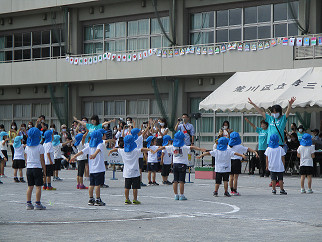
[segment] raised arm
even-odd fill
[[[256,130],[257,127],[251,122],[246,118],[245,119],[251,126],[252,127]]]
[[[255,153],[256,157],[256,158],[260,158],[259,157],[258,153],[254,150],[250,148],[248,148],[247,151],[250,152]]]
[[[102,126],[107,125],[111,123],[116,121],[116,119],[111,120],[107,121],[106,121],[102,123]]]
[[[292,108],[292,104],[296,101],[296,97],[292,97],[290,101],[289,99],[289,104],[287,110],[285,114],[286,118],[288,118]]]
[[[210,152],[206,152],[198,156],[195,157],[198,159],[200,159],[205,156],[210,156]]]
[[[82,143],[83,146],[85,143],[85,141],[89,131],[88,128],[87,130],[85,126],[86,132],[83,136],[81,141]]]
[[[142,148],[141,151],[143,153],[149,152],[149,150],[152,154],[153,152],[154,151],[148,148]]]
[[[236,152],[235,151],[235,155],[238,156],[242,157],[245,161],[246,160],[246,156],[242,154],[240,154]]]
[[[117,152],[119,148],[113,148],[115,149],[111,149],[108,154],[108,157],[111,153],[116,152]]]
[[[260,114],[265,118],[266,118],[266,113],[254,103],[252,102],[250,98],[248,98],[248,103],[254,106],[254,107],[258,112]]]
[[[82,121],[78,120],[75,116],[73,117],[74,121],[75,121],[79,123],[84,127],[86,127],[86,123]]]
[[[70,159],[70,162],[75,162],[76,158],[84,153],[81,151],[79,152]]]
[[[198,151],[206,152],[207,149],[203,148],[201,148],[194,146],[190,146],[190,150],[200,150]]]
[[[175,127],[175,131],[177,132],[179,124],[180,124],[180,123],[179,119]]]

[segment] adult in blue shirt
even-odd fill
[[[259,136],[258,137],[258,151],[260,162],[260,172],[259,170],[260,177],[264,177],[264,174],[267,178],[269,175],[267,170],[266,172],[266,159],[265,152],[267,148],[268,127],[268,123],[264,120],[261,121],[261,126],[260,128],[255,126],[255,125],[246,118],[244,119],[255,129]]]
[[[185,135],[184,142],[186,146],[189,146],[194,144],[194,134],[195,136],[194,126],[190,123],[189,122],[189,118],[187,114],[183,114],[182,117],[182,122],[180,118],[179,118],[177,123],[175,127],[175,130],[176,132],[180,130]]]

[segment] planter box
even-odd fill
[[[214,180],[216,178],[216,174],[213,167],[196,167],[195,170],[195,179],[207,179]]]

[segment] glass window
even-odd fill
[[[89,117],[93,115],[92,104],[91,102],[84,102],[84,116],[88,116]]]
[[[148,110],[149,105],[148,100],[138,100],[137,103],[137,114],[148,115],[149,109]]]
[[[41,58],[41,49],[39,48],[33,48],[33,56],[34,60],[36,58]]]
[[[41,112],[41,104],[34,104],[32,105],[33,113],[32,113],[33,115],[31,116],[36,117],[38,118],[42,113]]]
[[[139,50],[144,49],[148,49],[149,47],[149,39],[147,38],[139,38],[138,40],[137,38],[138,47],[137,47]]]
[[[132,115],[136,115],[137,111],[137,102],[136,100],[134,101],[128,101],[127,104],[127,114]]]
[[[226,116],[217,116],[215,117],[216,125],[215,124],[216,128],[215,132],[218,133],[222,127],[223,123],[223,122],[228,120],[228,117]],[[230,123],[230,128],[232,128],[233,127]]]
[[[23,59],[26,60],[31,59],[31,49],[23,49]]]
[[[244,23],[246,24],[257,23],[257,7],[249,7],[244,9]]]
[[[202,120],[202,127],[201,132],[206,133],[212,133],[213,131],[214,126],[213,117],[202,117],[201,122]]]
[[[202,44],[205,44],[214,43],[214,32],[212,31],[208,32],[202,32]]]
[[[93,26],[88,26],[90,27],[85,27],[84,30],[84,40],[92,40],[93,38]]]
[[[290,4],[289,2],[290,6],[288,6],[288,19],[298,19],[299,6],[299,2],[297,1],[293,2],[290,2]],[[292,10],[294,11],[291,11]]]
[[[161,18],[161,20],[163,27],[165,31],[165,32],[169,32],[169,17],[165,17]]]
[[[169,40],[164,36],[162,38],[162,44],[163,42],[162,46],[165,47],[170,47],[171,45]]]
[[[151,48],[158,48],[162,47],[161,40],[161,36],[154,36],[156,37],[151,37]]]
[[[261,5],[263,6],[258,6],[258,22],[267,22],[271,21],[271,5]]]
[[[98,25],[94,26],[94,34],[93,38],[96,39],[102,39],[103,37],[103,25]]]
[[[151,34],[154,34],[161,33],[161,29],[159,25],[158,21],[155,17],[155,19],[151,19]]]
[[[12,45],[13,43],[13,39],[12,35],[7,35],[9,36],[5,36],[5,48],[10,48],[14,45]]]
[[[23,36],[23,46],[30,46],[31,44],[31,33],[24,33]]]
[[[41,51],[41,57],[44,58],[50,57],[50,47],[46,48],[42,48]]]
[[[138,35],[145,35],[149,34],[149,20],[147,19],[143,19],[145,20],[138,20]]]
[[[296,23],[291,23],[293,24],[288,24],[288,36],[295,36],[299,34],[298,31],[299,33],[298,27]]]
[[[42,44],[50,44],[50,31],[42,31]]]
[[[105,50],[106,52],[110,52],[115,51],[115,41],[106,41],[105,44]]]
[[[22,58],[22,50],[21,49],[19,50],[14,50],[14,60],[21,60]]]
[[[214,12],[206,12],[208,13],[203,13],[202,16],[202,28],[210,28],[214,27]]]
[[[279,4],[274,4],[274,21],[287,20],[287,3],[281,3]]]
[[[125,32],[126,27],[126,23],[124,22],[118,22],[120,23],[116,23],[115,26],[115,37],[125,37],[125,36],[126,30]]]
[[[115,101],[115,115],[125,115],[125,101]]]
[[[229,123],[231,128],[236,132],[241,132],[241,116],[232,116],[234,117],[229,117]]]
[[[150,114],[160,114],[160,113],[156,99],[151,99],[150,102]]]
[[[22,34],[21,33],[19,34],[14,34],[14,47],[21,47],[22,45]]]
[[[92,54],[93,52],[93,44],[91,43],[87,43],[89,44],[84,44],[84,50],[85,54]]]
[[[115,41],[115,51],[124,51],[125,49],[125,40],[119,40]]]
[[[60,30],[55,29],[51,31],[51,39],[52,43],[60,43]]]
[[[60,56],[60,47],[59,46],[55,46],[53,47],[52,48],[52,56],[55,57]]]
[[[12,55],[13,57],[12,52],[13,51],[5,51],[5,60],[7,61],[11,61],[12,59]]]
[[[115,36],[115,32],[114,34],[115,30],[115,24],[113,23],[111,24],[105,24],[105,38],[114,38]]]
[[[103,53],[103,43],[94,43],[94,53]]]
[[[271,36],[271,26],[259,26],[258,29],[258,39],[270,38]]]
[[[114,101],[113,103],[113,101],[111,102],[105,102],[105,113],[103,114],[108,115],[115,115]]]
[[[41,43],[41,32],[33,32],[32,35],[32,41],[33,45],[40,45]]]
[[[5,47],[5,36],[0,36],[0,49],[4,49]]]
[[[280,24],[278,25],[274,25],[274,36],[277,37],[283,37],[287,36],[287,24]]]
[[[134,36],[138,35],[138,22],[136,21],[129,21],[128,24],[128,36]]]
[[[216,33],[216,41],[217,43],[224,42],[228,42],[228,30],[226,29],[224,30],[217,30]]]
[[[191,33],[190,36],[190,42],[192,45],[201,44],[201,36],[202,32],[197,32],[199,33]]]
[[[229,10],[229,25],[240,25],[241,23],[242,18],[241,20],[242,9],[240,8],[236,9],[233,9]]]
[[[248,28],[244,28],[244,40],[250,40],[257,39],[257,27],[246,27]]]
[[[229,41],[240,41],[241,39],[241,29],[230,29],[229,32]]]
[[[0,51],[0,62],[6,61],[5,60],[5,52],[4,51]]]
[[[228,26],[228,10],[224,10],[222,11],[217,11],[217,15],[216,20],[217,27]]]
[[[128,39],[127,42],[127,50],[131,51],[132,50],[136,50],[137,48],[137,39]]]
[[[202,13],[195,13],[197,14],[192,14],[190,17],[191,24],[191,28],[192,30],[195,29],[201,29],[202,23]]]
[[[103,115],[103,102],[93,102],[93,114],[98,115]]]

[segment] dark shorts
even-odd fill
[[[27,168],[27,178],[28,186],[42,186],[43,184],[43,172],[41,168]]]
[[[125,178],[125,189],[140,189],[141,187],[141,183],[140,176],[132,178]]]
[[[230,174],[241,174],[241,160],[239,159],[231,159],[231,170]]]
[[[54,168],[55,171],[60,170],[61,170],[61,160],[63,159],[55,159],[55,163]]]
[[[313,175],[314,171],[313,167],[309,166],[301,166],[300,169],[300,175]]]
[[[147,167],[147,171],[155,172],[158,171],[158,163],[148,163]]]
[[[7,150],[1,150],[1,151],[8,161],[8,157]],[[0,159],[1,159],[1,158],[0,157]]]
[[[163,138],[157,138],[157,144],[155,145],[159,146],[162,146],[163,140]]]
[[[229,174],[231,173],[227,172],[222,172],[224,173],[220,172],[216,172],[216,184],[221,184],[223,180],[225,183],[225,181],[229,181]]]
[[[142,170],[144,166],[144,162],[143,158],[139,158],[139,169],[141,169]]]
[[[85,163],[87,159],[85,160],[81,160],[77,161],[78,165],[78,172],[77,176],[82,177],[83,177],[85,169]]]
[[[55,165],[46,165],[46,177],[50,177],[53,176],[54,166]]]
[[[283,176],[284,172],[271,172],[273,171],[270,172],[271,178],[272,181],[276,181],[278,177],[278,181],[283,181]]]
[[[21,169],[26,167],[25,164],[25,160],[13,160],[12,168],[15,169]]]
[[[163,164],[162,167],[161,176],[169,176],[171,165],[172,164],[168,165]]]
[[[90,173],[90,186],[99,186],[104,184],[105,178],[105,172],[101,172],[99,173]]]
[[[174,177],[173,181],[176,182],[181,182],[185,183],[185,179],[186,173],[187,165],[179,163],[174,163],[173,166],[173,173]]]

